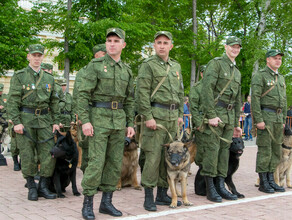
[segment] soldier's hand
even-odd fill
[[[62,123],[59,123],[59,127],[62,128],[64,127]]]
[[[128,127],[127,130],[127,137],[131,138],[135,135],[135,131],[133,127]]]
[[[59,132],[60,128],[59,125],[55,124],[53,126],[53,132],[54,134],[55,130],[58,130]]]
[[[0,104],[0,109],[3,109],[5,107],[1,105]]]
[[[184,121],[183,122],[183,118],[179,117],[178,120],[178,126],[183,125]]]
[[[23,124],[19,124],[14,126],[14,131],[19,134],[23,134],[23,130],[24,128]]]
[[[239,139],[242,135],[242,129],[239,127],[234,127],[233,137],[239,137]]]
[[[82,130],[85,136],[93,136],[94,133],[93,128],[93,127],[90,122],[87,123],[82,125]]]
[[[146,127],[152,129],[152,130],[156,130],[156,121],[153,119],[146,121]]]
[[[259,122],[261,123],[257,123],[256,125],[258,129],[263,130],[265,129],[265,122]]]
[[[222,122],[220,118],[218,117],[211,119],[208,120],[209,125],[216,127],[217,127],[219,122]]]

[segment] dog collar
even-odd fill
[[[291,150],[292,148],[292,147],[287,146],[283,144],[282,145],[283,148]]]

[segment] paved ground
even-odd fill
[[[119,218],[115,218],[110,216],[98,213],[98,209],[101,197],[100,193],[94,197],[94,210],[97,219],[165,219],[169,220],[184,219],[226,219],[262,219],[266,220],[273,219],[290,219],[292,212],[292,189],[287,189],[285,193],[265,194],[258,191],[254,184],[256,180],[257,176],[255,169],[256,147],[254,142],[245,142],[246,146],[245,151],[241,159],[239,168],[237,172],[234,176],[234,181],[237,187],[238,191],[244,194],[246,198],[235,201],[227,201],[225,200],[221,203],[212,203],[205,198],[194,194],[193,183],[197,167],[193,164],[191,170],[192,174],[188,179],[188,195],[189,199],[194,205],[190,207],[181,206],[175,209],[171,209],[166,206],[158,206],[158,212],[148,212],[143,209],[144,192],[135,190],[131,188],[126,188],[120,191],[114,193],[113,201],[117,208],[123,212],[123,216]],[[0,220],[15,219],[19,220],[26,219],[40,220],[38,219],[61,220],[82,219],[81,212],[83,196],[77,197],[73,196],[71,188],[67,187],[66,198],[53,200],[47,200],[41,197],[38,202],[27,201],[27,190],[24,186],[25,182],[20,172],[13,171],[12,160],[8,155],[7,158],[8,166],[0,166]],[[82,190],[80,184],[82,177],[82,172],[78,169],[77,181],[80,193]],[[140,180],[140,172],[138,176]]]

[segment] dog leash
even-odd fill
[[[29,139],[35,143],[38,144],[44,143],[49,141],[53,139],[55,137],[53,136],[47,139],[41,141],[37,141],[33,139],[26,129],[24,127],[23,131],[23,135],[24,135]],[[52,134],[56,135],[56,131]]]
[[[270,129],[270,126],[265,126],[265,128],[268,132],[272,140],[276,143],[276,140],[272,133]],[[279,143],[276,144],[282,144],[283,142]]]
[[[233,143],[231,142],[233,141],[228,140],[225,138],[223,138],[218,134],[213,126],[210,126],[207,118],[205,118],[204,121],[204,123],[208,125],[211,131],[221,140],[229,144]],[[225,125],[221,122],[219,122],[219,127],[221,124],[221,126]]]

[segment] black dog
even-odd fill
[[[56,163],[54,173],[51,179],[50,187],[49,188],[52,192],[56,192],[59,198],[63,198],[66,196],[61,192],[66,192],[65,188],[71,183],[72,187],[73,194],[76,196],[81,196],[77,189],[76,182],[76,171],[78,160],[78,152],[76,144],[72,139],[70,131],[68,131],[65,137],[58,132],[57,133],[57,141],[54,147],[50,152],[52,157],[56,158]]]
[[[232,193],[233,194],[237,195],[238,198],[244,198],[245,196],[237,191],[234,182],[233,184],[232,176],[237,170],[239,166],[239,159],[243,152],[244,146],[244,144],[242,138],[232,138],[233,141],[230,147],[230,152],[228,168],[227,177],[225,178],[225,182]],[[204,177],[200,175],[200,172],[202,168],[201,165],[195,177],[195,193],[198,195],[206,196],[206,185]],[[214,184],[216,184],[216,178],[214,178]]]

